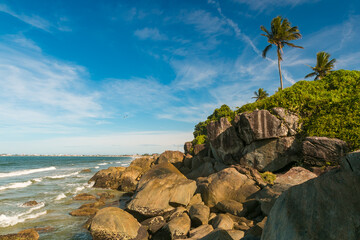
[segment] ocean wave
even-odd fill
[[[55,179],[59,179],[68,177],[76,175],[80,174],[79,173],[79,171],[76,172],[68,174],[60,175],[51,176],[47,176],[46,178]]]
[[[27,211],[16,215],[10,216],[3,214],[0,215],[0,227],[5,227],[12,226],[25,221],[29,219],[33,219],[46,214],[47,212],[46,210],[38,213],[33,213],[32,215],[32,212],[41,208],[45,206],[44,202],[32,208]]]
[[[100,166],[97,166],[93,168],[97,169],[100,168],[98,167]]]
[[[57,169],[53,166],[51,167],[35,169],[30,169],[26,170],[16,171],[5,173],[0,173],[0,178],[10,177],[26,175],[34,173],[56,170]]]
[[[97,165],[101,166],[104,165],[108,165],[110,163],[101,163]]]
[[[4,186],[0,186],[0,191],[6,190],[9,189],[24,188],[31,185],[32,183],[32,182],[30,179],[29,181],[23,182],[12,183]]]
[[[81,191],[85,189],[86,188],[90,188],[94,186],[95,182],[93,181],[89,182],[91,183],[86,183],[81,186],[76,187],[72,193],[75,194],[76,194]]]
[[[57,199],[57,201],[62,199],[67,197],[66,196],[64,193],[62,193],[58,195],[55,199],[56,201]]]

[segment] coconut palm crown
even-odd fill
[[[278,64],[280,79],[281,89],[283,89],[283,83],[281,71],[281,64],[283,51],[283,47],[286,45],[292,47],[299,48],[303,48],[303,47],[295,45],[289,41],[300,39],[302,36],[299,31],[297,26],[292,27],[289,21],[285,17],[285,19],[280,16],[278,16],[271,20],[271,31],[268,31],[263,25],[259,28],[266,33],[260,35],[267,37],[267,40],[270,45],[266,46],[262,53],[262,57],[266,58],[267,53],[271,48],[274,44],[277,48]]]
[[[256,90],[254,93],[255,96],[251,98],[257,99],[255,100],[258,101],[264,99],[270,95],[262,88],[259,88],[257,92]]]
[[[313,80],[318,80],[324,77],[331,72],[331,71],[334,67],[334,65],[336,61],[336,59],[333,59],[329,61],[331,55],[330,54],[323,51],[317,53],[317,62],[315,67],[308,66],[315,72],[313,72],[308,74],[304,77],[306,78],[315,76],[315,79]]]

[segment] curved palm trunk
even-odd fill
[[[278,55],[278,66],[280,78],[281,90],[283,90],[283,83],[281,69],[281,62],[280,64],[281,60],[281,55],[280,48],[277,49]]]

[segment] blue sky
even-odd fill
[[[305,64],[314,65],[316,52],[327,51],[337,60],[336,69],[359,69],[360,63],[360,3],[355,0],[342,1],[330,0],[253,0],[144,1],[37,0],[0,1],[0,153],[81,154],[123,154],[160,152],[166,149],[181,150],[184,142],[192,139],[194,124],[205,119],[216,108],[225,103],[233,108],[253,101],[253,92],[262,87],[272,95],[279,86],[279,80],[275,50],[270,51],[267,59],[261,58],[261,52],[268,43],[261,35],[260,25],[270,28],[270,20],[279,15],[288,18],[292,25],[297,26],[304,37],[294,43],[305,47],[301,49],[285,48],[283,65],[284,86],[288,87],[302,79],[310,70]]]

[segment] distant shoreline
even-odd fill
[[[69,154],[30,154],[0,154],[0,157],[14,157],[12,156],[21,157],[135,157],[139,157],[143,155],[136,155],[138,154],[130,155],[91,155],[73,154],[75,155]]]

